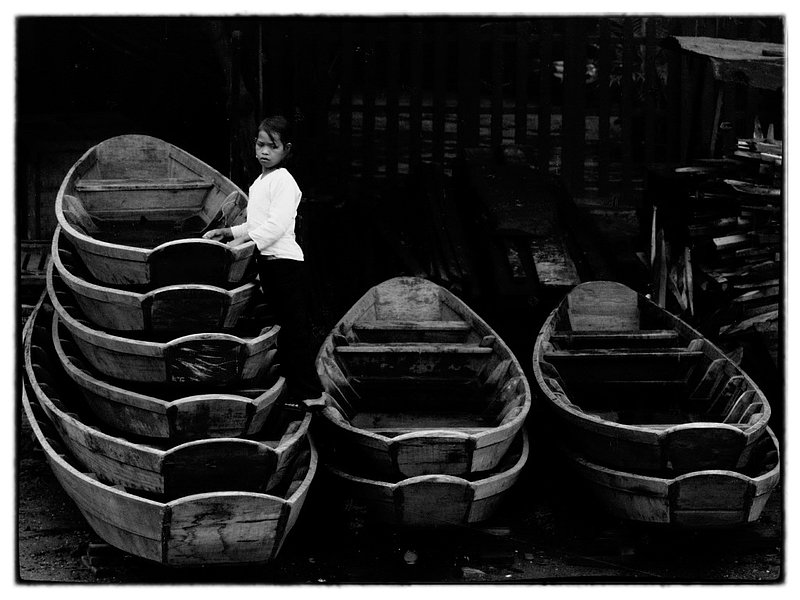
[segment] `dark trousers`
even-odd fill
[[[261,287],[270,310],[275,314],[277,323],[281,327],[278,337],[278,347],[277,358],[281,366],[281,373],[286,377],[290,400],[295,401],[318,397],[323,389],[316,373],[315,364],[317,349],[314,344],[309,313],[309,300],[305,268],[304,262],[288,259],[278,259],[266,260],[258,255],[257,262]]]

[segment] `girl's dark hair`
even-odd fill
[[[275,115],[265,118],[259,125],[258,130],[266,133],[272,138],[275,134],[279,135],[282,143],[285,144],[294,142],[294,127],[292,122],[282,115]]]

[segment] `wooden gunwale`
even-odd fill
[[[258,283],[253,281],[246,282],[231,289],[209,284],[178,284],[163,286],[145,291],[135,291],[112,287],[91,281],[76,274],[64,263],[61,256],[62,242],[61,234],[62,226],[57,225],[52,242],[51,256],[57,272],[61,279],[72,292],[76,300],[82,307],[87,303],[93,309],[86,315],[99,327],[118,331],[129,330],[143,331],[153,328],[152,312],[154,299],[171,294],[179,294],[183,297],[188,298],[195,294],[202,293],[206,296],[214,295],[220,308],[220,314],[216,323],[193,323],[195,328],[206,327],[217,327],[228,328],[233,327],[242,311],[258,289]],[[188,328],[177,318],[178,323],[175,328]]]
[[[669,424],[642,424],[620,423],[591,413],[591,409],[584,410],[572,401],[567,391],[561,388],[554,379],[543,371],[552,334],[569,337],[569,330],[557,329],[555,325],[564,319],[567,297],[549,315],[542,326],[536,340],[533,355],[533,370],[537,384],[574,447],[579,448],[593,460],[610,467],[642,471],[660,471],[673,469],[677,472],[702,468],[735,468],[744,465],[755,442],[765,432],[771,409],[763,394],[751,379],[718,349],[690,326],[638,295],[639,309],[660,315],[687,345],[678,354],[674,347],[638,349],[626,355],[647,358],[648,353],[654,356],[691,356],[701,359],[701,363],[688,372],[681,384],[687,388],[681,401],[698,403],[700,398],[693,399],[692,390],[703,377],[703,370],[716,361],[721,365],[719,377],[708,384],[714,384],[709,394],[722,394],[724,372],[741,376],[744,387],[753,392],[752,400],[761,404],[761,412],[758,418],[744,423],[723,423],[724,415],[717,420],[710,418],[700,421]],[[587,282],[583,286],[624,286],[610,282]],[[693,466],[688,463],[692,446],[697,450],[697,463]],[[604,349],[595,353],[610,361],[614,360],[611,351]],[[609,331],[597,331],[598,336],[607,338]],[[714,443],[722,445],[722,449],[713,449]],[[682,459],[676,459],[676,451],[681,454]],[[584,356],[592,354],[580,349]]]
[[[228,282],[240,281],[246,270],[241,263],[255,254],[255,244],[252,240],[236,246],[229,246],[221,242],[199,238],[166,242],[148,249],[102,241],[75,228],[64,215],[64,197],[75,192],[76,183],[99,162],[98,153],[103,147],[128,138],[134,143],[146,143],[163,147],[169,155],[169,160],[197,173],[202,173],[202,178],[211,184],[209,189],[218,189],[226,196],[235,193],[246,200],[246,195],[235,184],[213,168],[176,146],[149,136],[131,135],[111,138],[87,150],[70,169],[62,182],[56,197],[55,210],[57,220],[67,237],[81,254],[91,270],[93,256],[114,262],[118,267],[104,272],[110,277],[107,283],[115,284],[134,283],[146,283],[151,280],[148,264],[153,256],[175,247],[188,244],[217,247],[228,256]],[[207,217],[211,219],[215,216],[211,214]]]
[[[171,374],[171,357],[183,347],[193,345],[208,345],[212,354],[216,348],[226,348],[236,362],[230,369],[236,372],[225,372],[226,378],[238,381],[255,379],[270,366],[263,361],[253,362],[276,345],[279,326],[265,327],[253,337],[244,337],[227,333],[201,333],[179,336],[166,343],[128,338],[92,328],[75,318],[59,299],[56,289],[53,261],[48,264],[46,280],[48,294],[57,313],[90,363],[105,375],[126,381],[162,382],[180,383],[184,380]],[[218,371],[190,373],[190,381],[213,381],[212,376],[218,375]]]
[[[76,457],[106,481],[121,484],[133,489],[163,494],[181,489],[174,481],[184,477],[185,470],[196,471],[201,468],[194,464],[185,464],[187,460],[199,462],[206,461],[221,474],[225,469],[226,461],[240,461],[248,464],[248,474],[266,471],[270,473],[269,479],[257,483],[266,485],[267,490],[279,483],[287,463],[295,454],[302,437],[307,433],[310,417],[288,421],[285,428],[269,432],[270,439],[217,438],[197,440],[175,444],[157,445],[143,441],[134,441],[107,431],[101,426],[86,420],[86,411],[75,405],[74,390],[55,389],[59,373],[47,328],[42,326],[36,339],[36,328],[29,330],[24,341],[25,368],[29,383],[38,401],[60,433],[62,440]],[[40,348],[47,356],[34,359],[33,348]],[[47,321],[47,315],[40,306],[35,315]],[[198,480],[201,486],[208,482],[205,477]]]
[[[422,279],[402,277],[389,280],[367,291],[340,320],[323,343],[317,357],[317,369],[329,395],[326,408],[321,413],[320,429],[334,446],[357,456],[389,476],[409,476],[439,473],[458,475],[490,469],[499,462],[524,422],[531,405],[530,387],[516,358],[485,322],[476,315],[458,298],[443,288]],[[402,385],[414,385],[418,382],[445,388],[468,384],[474,397],[477,384],[487,386],[485,411],[502,396],[504,404],[493,406],[497,416],[493,422],[482,425],[417,425],[367,428],[353,424],[353,418],[366,400],[362,400],[363,384],[371,378],[346,373],[336,356],[360,353],[364,355],[401,356],[477,356],[489,361],[481,368],[480,379],[462,377],[453,372],[442,372],[440,376],[426,372],[417,376],[387,375],[385,385],[400,391]],[[366,330],[393,333],[417,328],[425,332],[452,331],[468,332],[464,342],[405,341],[399,342],[359,342],[356,333],[362,324]],[[405,306],[402,299],[381,300],[382,289],[408,289],[416,306]],[[418,321],[413,318],[415,309],[424,316]],[[380,310],[385,312],[383,319],[378,318]]]
[[[46,424],[38,420],[24,387],[22,393],[23,410],[54,474],[94,531],[107,542],[125,552],[169,566],[258,564],[273,561],[297,519],[317,470],[317,452],[309,436],[305,437],[308,453],[298,456],[305,462],[293,465],[294,481],[284,496],[244,492],[215,492],[189,495],[166,503],[153,500],[101,482],[80,468],[57,448],[58,442],[46,436],[42,428]]]
[[[186,393],[170,400],[161,397],[154,391],[146,393],[114,384],[93,373],[90,366],[66,350],[62,341],[67,332],[54,311],[52,327],[52,338],[56,354],[66,374],[81,390],[87,403],[98,418],[120,431],[152,438],[177,439],[189,439],[193,437],[233,437],[258,433],[275,404],[285,391],[285,378],[279,375],[270,386],[271,377],[269,373],[261,380],[254,382],[256,389],[224,389],[209,393]],[[265,358],[272,363],[273,355]],[[220,414],[219,419],[214,419],[213,414]]]
[[[529,442],[527,432],[523,426],[516,435],[512,448],[492,470],[473,474],[470,479],[447,474],[428,474],[404,478],[397,481],[374,479],[345,471],[341,465],[324,464],[325,470],[345,486],[345,493],[366,504],[368,511],[379,520],[401,525],[429,526],[462,525],[480,522],[490,517],[496,510],[497,506],[517,480],[529,457]]]
[[[562,451],[585,484],[611,513],[630,520],[705,528],[733,526],[757,521],[769,496],[780,480],[780,453],[777,439],[771,429],[767,428],[764,437],[759,441],[766,449],[758,464],[764,466],[757,475],[749,475],[735,470],[717,469],[705,469],[673,476],[658,476],[624,472],[599,465],[570,449],[562,448]],[[775,465],[770,468],[770,454],[774,454]]]

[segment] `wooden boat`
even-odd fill
[[[341,319],[324,341],[317,357],[317,371],[329,397],[319,419],[320,444],[330,440],[340,453],[349,453],[353,462],[365,463],[386,476],[412,476],[432,473],[458,475],[489,470],[498,464],[524,422],[531,405],[530,387],[516,358],[493,330],[456,296],[436,284],[420,278],[404,277],[390,279],[370,289]]]
[[[747,463],[755,443],[765,433],[771,410],[766,397],[743,371],[695,329],[626,286],[615,282],[597,281],[578,284],[548,316],[536,340],[533,356],[533,370],[537,383],[562,429],[562,434],[574,451],[600,465],[632,472],[688,472],[709,469],[742,469]]]
[[[182,283],[203,283],[222,285],[240,282],[248,275],[255,253],[255,244],[251,241],[233,245],[202,239],[202,233],[211,228],[238,224],[246,218],[247,196],[233,182],[211,167],[178,147],[156,138],[143,135],[120,135],[106,140],[89,149],[69,170],[57,192],[55,211],[58,222],[91,273],[98,281],[112,285],[142,284],[157,287]]]
[[[111,287],[98,282],[90,273],[62,232],[62,227],[57,225],[52,243],[52,257],[56,272],[72,293],[77,305],[93,324],[101,328],[118,331],[151,332],[179,332],[190,333],[233,328],[258,291],[258,282],[252,281],[230,288],[201,284],[189,283],[153,288],[149,286],[131,286],[127,289]]]
[[[722,528],[743,525],[757,520],[780,479],[780,462],[777,439],[768,427],[766,433],[759,438],[746,466],[740,470],[701,470],[674,476],[658,476],[629,473],[604,467],[574,453],[567,453],[572,467],[593,497],[609,512],[617,517],[644,523],[656,523],[688,528]]]
[[[39,407],[28,399],[33,392],[26,381],[22,395],[23,410],[55,476],[97,535],[110,545],[136,556],[170,566],[192,566],[262,564],[274,560],[292,529],[301,511],[317,469],[317,454],[309,436],[304,437],[302,450],[296,457],[281,485],[268,494],[244,491],[222,491],[198,493],[167,501],[132,492],[119,485],[112,486],[101,482],[66,453]]]
[[[61,367],[69,378],[79,387],[82,397],[93,414],[102,422],[121,432],[144,437],[185,441],[198,438],[235,437],[254,435],[260,431],[285,390],[285,379],[272,374],[278,367],[272,360],[275,350],[269,352],[266,360],[272,363],[269,371],[249,387],[225,388],[209,392],[206,385],[193,392],[185,386],[173,388],[158,385],[132,384],[119,385],[105,378],[88,364],[61,320],[54,313],[52,321],[52,342]]]
[[[265,492],[279,485],[300,448],[310,423],[310,415],[279,409],[274,411],[260,431],[250,438],[225,438],[203,439],[175,444],[121,436],[119,432],[99,423],[82,400],[79,390],[63,371],[53,345],[52,328],[54,312],[48,304],[42,303],[33,315],[33,326],[28,330],[24,344],[25,369],[30,387],[39,405],[44,409],[69,451],[104,482],[123,485],[129,489],[156,493],[169,500],[201,491],[231,490]]]
[[[393,525],[426,527],[464,525],[480,522],[492,516],[507,497],[528,459],[530,445],[524,427],[517,435],[512,446],[496,467],[488,471],[469,474],[462,477],[439,474],[422,475],[396,480],[386,480],[377,478],[361,465],[355,470],[344,471],[340,465],[324,464],[325,471],[330,474],[341,493],[365,506],[368,515],[375,520]]]
[[[220,386],[251,382],[261,377],[270,368],[271,351],[275,349],[279,329],[277,325],[262,327],[251,324],[226,333],[214,332],[192,334],[164,340],[153,334],[140,337],[116,335],[90,326],[78,307],[73,302],[70,292],[55,272],[51,261],[47,273],[47,290],[56,312],[89,363],[105,376],[128,382],[175,384],[206,384]]]

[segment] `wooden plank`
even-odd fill
[[[591,332],[573,331],[567,332],[559,332],[551,334],[550,341],[554,343],[560,348],[598,348],[602,347],[619,348],[623,346],[632,347],[672,347],[677,346],[680,338],[678,332],[674,330],[645,330],[598,332],[592,331]]]
[[[633,102],[634,96],[633,63],[634,59],[633,22],[631,17],[623,17],[622,57],[621,102],[620,110],[621,132],[622,176],[622,198],[626,206],[634,205],[633,190],[633,119],[634,111]]]
[[[586,22],[583,18],[576,17],[565,20],[564,41],[564,62],[561,147],[562,167],[565,181],[572,195],[580,196],[583,192],[584,186],[585,140],[585,91],[586,49],[585,38]]]
[[[598,331],[618,330],[627,331],[639,329],[640,321],[638,302],[638,297],[635,291],[615,283],[596,284],[590,288],[582,286],[575,288],[568,297],[568,310],[570,326],[573,330]]]
[[[434,163],[444,164],[445,148],[445,135],[447,86],[449,66],[448,61],[448,51],[451,32],[446,21],[437,21],[434,26],[433,49],[433,64],[434,74],[432,108],[432,159]],[[459,136],[463,132],[459,124]]]
[[[422,87],[424,63],[424,47],[425,25],[420,22],[409,23],[410,33],[410,58],[409,62],[410,72],[409,125],[409,164],[411,172],[415,172],[419,167],[422,161]]]
[[[515,102],[514,125],[514,142],[519,145],[527,144],[528,94],[530,51],[528,40],[531,34],[531,26],[530,21],[524,20],[516,23],[515,36]]]
[[[214,183],[208,179],[191,179],[157,178],[143,179],[133,178],[125,179],[81,179],[75,183],[75,191],[85,193],[112,191],[129,191],[152,190],[171,191],[211,189]]]
[[[399,71],[401,55],[408,55],[408,50],[399,43],[401,39],[406,40],[405,31],[399,22],[393,21],[388,24],[386,50],[388,57],[386,65],[386,123],[385,128],[386,150],[386,177],[391,182],[395,180],[398,172],[399,98],[399,85],[400,75]]]
[[[499,148],[503,141],[503,88],[505,76],[504,68],[502,32],[503,23],[499,21],[493,23],[490,27],[490,57],[492,68],[492,91],[490,101],[491,110],[490,131],[490,143],[493,148]]]
[[[599,22],[597,98],[598,106],[598,191],[601,196],[606,197],[611,193],[610,184],[611,143],[610,137],[611,105],[611,85],[610,76],[613,67],[612,58],[613,45],[611,38],[610,19],[600,19]]]
[[[544,18],[538,21],[540,25],[539,46],[539,63],[541,67],[539,71],[538,121],[537,132],[537,150],[536,165],[540,173],[550,173],[550,159],[552,151],[551,142],[552,90],[552,72],[551,67],[553,58],[554,26],[552,19]]]
[[[458,73],[459,86],[458,121],[457,135],[459,148],[473,147],[479,143],[480,107],[479,71],[475,66],[480,64],[480,25],[478,21],[470,19],[461,21],[457,25],[458,39],[457,44],[459,56]]]

